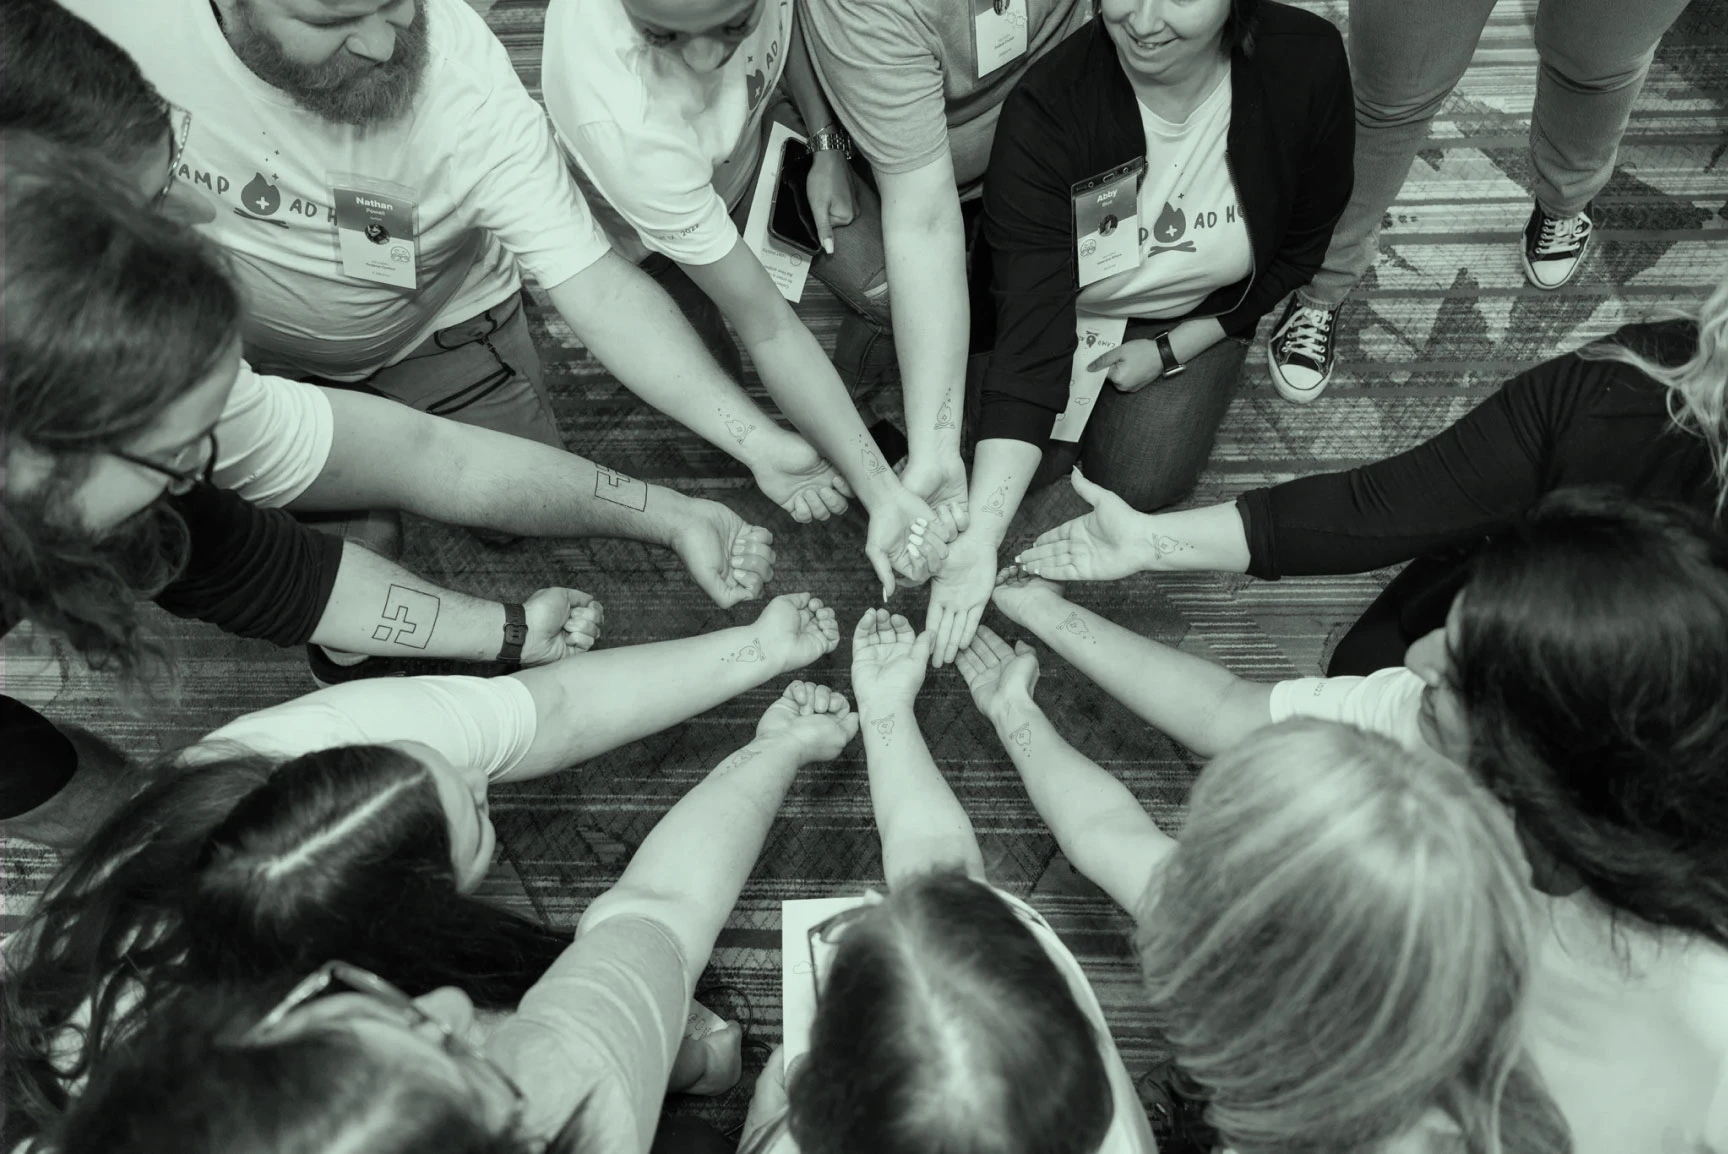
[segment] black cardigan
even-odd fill
[[[1003,106],[983,187],[983,238],[989,250],[990,286],[995,308],[995,342],[981,390],[978,438],[1014,438],[1043,446],[1067,399],[1078,289],[1071,186],[1146,154],[1146,137],[1133,91],[1101,19],[1095,19],[1032,66]],[[1329,22],[1311,13],[1267,0],[1260,6],[1251,55],[1235,49],[1231,57],[1232,102],[1226,154],[1249,234],[1253,258],[1251,277],[1210,294],[1189,316],[1217,316],[1227,334],[1248,339],[1263,315],[1317,271],[1353,187],[1354,112],[1343,38]]]

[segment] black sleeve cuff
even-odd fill
[[[1278,570],[1274,543],[1271,489],[1263,488],[1245,492],[1238,496],[1236,506],[1243,525],[1249,552],[1248,574],[1258,579],[1277,580],[1281,575]]]

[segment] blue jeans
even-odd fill
[[[1399,192],[1428,133],[1429,124],[1468,67],[1496,0],[1349,0],[1348,37],[1357,124],[1354,193],[1333,234],[1323,267],[1299,294],[1304,303],[1331,308],[1341,304],[1375,260],[1382,217]],[[1620,141],[1660,39],[1685,8],[1688,0],[1539,0],[1534,36],[1540,64],[1529,138],[1535,200],[1550,215],[1567,216],[1581,212],[1609,179]]]
[[[1134,393],[1125,393],[1106,382],[1078,443],[1049,441],[1032,485],[1033,489],[1063,478],[1077,462],[1090,480],[1116,493],[1137,510],[1150,511],[1172,504],[1192,491],[1211,453],[1217,432],[1241,378],[1250,342],[1226,337],[1195,357],[1175,380],[1156,380]],[[1148,338],[1168,328],[1168,323],[1131,322],[1124,340]]]

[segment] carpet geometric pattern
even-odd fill
[[[1534,0],[1503,0],[1386,221],[1377,265],[1341,315],[1340,370],[1326,397],[1307,408],[1284,404],[1270,389],[1260,340],[1192,504],[1223,500],[1256,485],[1378,458],[1417,443],[1452,422],[1518,369],[1610,331],[1665,301],[1695,300],[1717,279],[1728,251],[1728,0],[1696,0],[1659,48],[1608,186],[1595,202],[1596,248],[1574,284],[1547,294],[1525,285],[1516,250],[1530,203],[1527,137],[1535,79]],[[785,678],[569,774],[493,791],[500,856],[488,891],[559,926],[570,927],[669,805],[750,733]],[[638,402],[580,347],[557,316],[541,306],[530,313],[563,431],[572,449],[621,471],[727,503],[776,534],[778,593],[809,588],[837,608],[845,635],[874,597],[860,510],[826,526],[798,527],[760,496],[733,461]],[[930,675],[918,711],[933,754],[978,828],[995,882],[1037,904],[1086,965],[1131,1070],[1140,1071],[1159,1051],[1139,1003],[1125,916],[1099,895],[1033,891],[1055,848],[955,671]],[[1389,572],[1262,583],[1241,576],[1189,575],[1069,588],[1070,596],[1128,627],[1263,680],[1318,673],[1329,643],[1389,577]],[[778,900],[861,890],[883,876],[857,745],[831,764],[812,766],[797,780],[715,954],[710,979],[733,988],[715,1000],[731,1009],[747,998],[756,1036],[778,1039]],[[546,584],[574,584],[607,606],[607,646],[702,632],[750,620],[757,608],[714,609],[669,553],[625,541],[537,541],[494,552],[461,531],[413,521],[404,563],[454,588],[516,599]],[[130,714],[102,678],[84,672],[7,690],[105,734],[141,757],[171,750],[237,715],[312,689],[302,657],[154,615],[176,641],[186,669],[179,702]],[[1198,761],[1142,724],[1059,660],[1046,655],[1039,695],[1066,736],[1125,782],[1166,830],[1177,832]],[[525,81],[537,95],[544,0],[472,0],[506,44]],[[44,855],[14,843],[1,866],[7,924],[13,924],[50,867]],[[1083,508],[1064,483],[1028,500],[1010,535],[1009,550]],[[840,307],[813,281],[798,312],[830,348]],[[847,689],[847,646],[799,675]],[[745,1099],[739,1093],[716,1106],[687,1105],[737,1122]],[[924,592],[899,593],[894,607],[923,622]],[[1344,2],[1305,4],[1343,26]],[[1018,631],[992,614],[986,620],[1011,637]]]

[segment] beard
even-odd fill
[[[407,113],[419,93],[428,57],[427,19],[423,0],[415,0],[414,20],[406,29],[397,30],[392,58],[381,64],[361,59],[342,49],[320,64],[306,65],[288,58],[277,40],[253,21],[250,0],[238,0],[228,38],[238,58],[259,78],[291,96],[302,108],[327,121],[362,127],[395,121]]]

